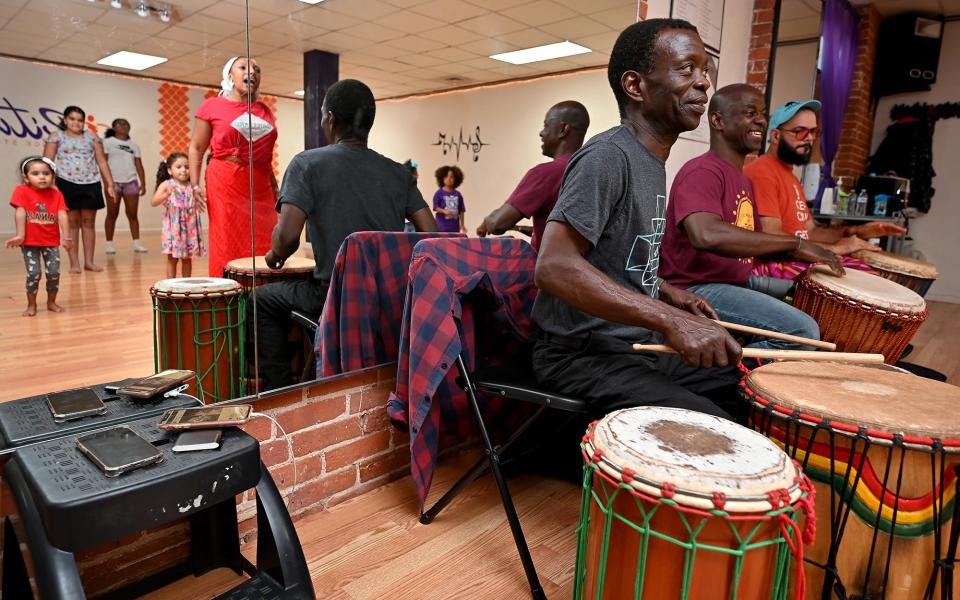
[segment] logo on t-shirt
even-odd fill
[[[134,154],[134,151],[132,147],[128,145],[124,144],[117,144],[116,147],[118,149],[126,152],[130,154]]]
[[[751,231],[755,231],[755,217],[753,204],[746,190],[742,190],[737,195],[737,204],[734,223],[737,227]]]
[[[231,126],[239,132],[248,140],[255,142],[272,132],[274,128],[271,124],[258,116],[247,113],[243,113],[231,122]]]
[[[627,260],[626,272],[641,272],[641,286],[648,295],[655,298],[658,294],[659,284],[658,273],[660,248],[665,229],[666,220],[664,216],[666,201],[666,197],[658,194],[656,200],[656,217],[651,219],[650,233],[636,236]]]
[[[36,212],[27,211],[27,221],[32,224],[43,225],[49,225],[56,224],[56,216],[48,212],[44,203],[40,202],[36,202]]]

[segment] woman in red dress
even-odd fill
[[[197,111],[189,152],[189,167],[195,202],[209,213],[209,276],[221,278],[223,267],[232,260],[266,253],[270,248],[272,231],[277,222],[276,203],[278,187],[272,163],[277,136],[275,117],[268,107],[257,99],[261,76],[260,68],[253,59],[233,57],[224,65],[220,96],[205,100]],[[205,185],[201,184],[200,176],[202,159],[208,148],[213,152],[205,173]],[[252,139],[253,209],[251,215],[250,181],[250,143]],[[251,218],[255,228],[255,249],[251,245]]]

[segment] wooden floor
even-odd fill
[[[436,522],[426,527],[418,523],[414,489],[408,477],[325,512],[307,515],[296,524],[319,598],[445,599],[450,598],[507,599],[529,597],[523,572],[492,480],[488,477],[470,486]],[[143,236],[150,254],[133,255],[129,240],[118,238],[118,255],[98,258],[107,269],[104,273],[62,274],[60,301],[66,313],[48,314],[41,291],[41,310],[35,318],[24,318],[23,265],[19,250],[0,251],[0,400],[151,373],[153,369],[150,285],[166,276],[157,234]],[[547,595],[553,598],[570,598],[579,492],[576,485],[537,476],[523,476],[509,482]],[[960,383],[960,305],[930,303],[930,317],[913,340],[916,349],[908,360],[946,373],[952,383]],[[149,596],[154,599],[209,598],[243,581],[229,570],[218,570],[202,577],[185,579]],[[433,490],[441,493],[470,461],[470,456],[442,462]],[[194,271],[203,275],[207,265],[201,260]],[[244,550],[252,560],[254,547]]]

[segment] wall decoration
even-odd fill
[[[671,18],[683,19],[694,25],[707,48],[719,53],[721,49],[722,27],[725,4],[725,0],[671,0],[670,13]]]
[[[463,134],[463,127],[461,126],[457,137],[452,136],[440,131],[438,133],[437,141],[431,145],[440,147],[444,156],[449,153],[453,153],[459,162],[461,150],[470,151],[473,155],[473,161],[477,163],[482,147],[492,145],[482,141],[480,131],[480,125],[476,126],[473,134],[464,139]]]

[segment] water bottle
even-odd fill
[[[862,188],[856,198],[855,215],[858,216],[866,216],[866,208],[868,201],[868,194],[866,190]]]
[[[836,214],[841,215],[848,215],[850,210],[849,206],[850,192],[838,187],[837,195],[838,199],[837,203]]]

